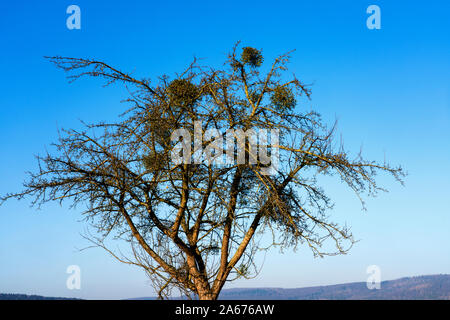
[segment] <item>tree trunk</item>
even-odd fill
[[[211,291],[204,290],[206,291],[200,291],[198,292],[199,298],[199,300],[216,300],[213,295]]]

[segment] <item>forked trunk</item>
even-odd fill
[[[203,290],[198,292],[199,300],[216,300],[216,298],[211,291],[207,290]]]

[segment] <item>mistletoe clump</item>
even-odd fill
[[[274,106],[279,109],[283,111],[286,110],[290,110],[294,108],[296,104],[296,100],[294,95],[291,89],[287,87],[283,86],[277,86],[273,91],[273,93],[271,97],[271,101]]]
[[[252,67],[257,67],[261,66],[263,61],[263,57],[261,51],[251,47],[244,47],[242,52],[241,59],[242,63],[250,65]]]
[[[193,106],[198,99],[200,95],[200,91],[198,87],[190,81],[186,79],[174,79],[169,85],[167,89],[170,101],[173,106],[184,107],[189,107]]]

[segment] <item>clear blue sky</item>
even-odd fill
[[[0,194],[20,190],[26,171],[36,169],[34,154],[41,153],[57,136],[57,128],[80,127],[79,118],[88,122],[112,119],[126,107],[118,102],[127,96],[121,87],[102,88],[100,81],[87,79],[68,85],[63,72],[44,60],[43,56],[54,55],[96,58],[135,74],[151,78],[180,71],[196,56],[206,58],[205,63],[219,66],[235,41],[262,49],[267,61],[285,51],[296,49],[290,68],[303,82],[314,83],[311,106],[323,114],[328,121],[339,120],[339,130],[348,148],[358,151],[362,144],[365,157],[382,161],[385,157],[393,164],[402,164],[409,173],[404,188],[388,179],[380,180],[391,191],[367,202],[368,212],[363,212],[357,199],[338,184],[330,182],[327,189],[335,201],[334,220],[349,223],[359,243],[345,256],[314,259],[307,248],[283,254],[273,251],[265,257],[263,272],[254,280],[237,282],[232,285],[242,287],[297,287],[367,280],[366,267],[373,264],[380,266],[382,280],[425,274],[450,273],[450,106],[449,102],[450,82],[450,3],[446,1],[252,1],[121,1],[2,1],[0,5],[0,71],[0,154]],[[100,249],[77,251],[89,244],[79,235],[86,228],[78,211],[52,204],[39,211],[29,207],[29,201],[11,201],[0,207],[0,292],[8,292],[89,298],[122,298],[153,295],[143,271],[116,262]],[[81,7],[81,30],[67,30],[66,25],[66,7],[75,3]],[[82,274],[81,290],[67,290],[66,285],[66,267],[79,264]],[[376,3],[381,9],[381,30],[369,30],[366,26],[366,7]]]

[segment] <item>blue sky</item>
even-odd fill
[[[374,264],[380,267],[383,280],[422,274],[450,273],[450,147],[450,38],[450,5],[448,1],[233,1],[220,2],[206,1],[128,1],[85,1],[1,1],[0,100],[0,194],[20,190],[26,171],[36,169],[34,154],[42,153],[57,136],[57,128],[80,127],[79,119],[89,122],[113,119],[126,108],[120,101],[126,97],[126,91],[117,86],[103,88],[101,82],[89,78],[68,85],[63,72],[44,60],[43,56],[54,55],[96,58],[138,76],[154,78],[164,73],[171,75],[183,69],[195,56],[205,58],[204,63],[219,66],[235,42],[240,39],[244,45],[262,48],[266,61],[294,48],[290,69],[305,83],[314,83],[312,99],[305,107],[317,109],[330,122],[339,119],[339,130],[348,149],[356,151],[362,146],[366,158],[404,165],[409,174],[403,187],[381,176],[379,181],[391,191],[367,202],[367,211],[363,212],[357,199],[337,182],[328,181],[326,188],[336,203],[333,215],[337,221],[347,222],[360,242],[345,256],[314,259],[307,248],[281,253],[275,250],[265,256],[262,273],[254,280],[232,283],[237,287],[297,287],[367,280],[366,267]],[[86,228],[79,211],[51,203],[39,210],[30,207],[27,201],[12,201],[0,206],[0,292],[6,292],[108,299],[147,296],[154,294],[144,274],[139,270],[116,262],[100,249],[78,250],[89,245],[79,234]],[[79,264],[82,274],[81,290],[67,290],[66,267]],[[68,30],[66,9],[71,3],[81,7],[81,30]],[[381,30],[368,30],[366,8],[373,3],[381,8]]]

